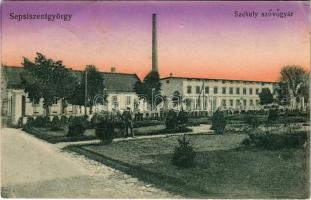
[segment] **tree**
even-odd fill
[[[29,59],[24,57],[22,64],[25,70],[21,75],[22,83],[25,90],[28,94],[28,97],[32,103],[33,102],[38,103],[42,97],[43,101],[43,105],[45,109],[45,114],[49,116],[49,108],[55,100],[60,100],[64,101],[69,97],[74,90],[76,79],[73,73],[66,68],[62,63],[62,61],[56,61],[47,58],[42,54],[38,52],[34,62],[30,61]]]
[[[68,102],[74,105],[76,105],[80,106],[84,105],[85,101],[85,95],[84,90],[83,90],[81,81],[76,81],[75,87],[74,90],[70,96],[69,95]]]
[[[280,74],[281,76],[280,81],[282,85],[283,83],[282,89],[286,89],[288,91],[286,92],[289,96],[289,97],[294,99],[295,105],[294,103],[294,108],[297,108],[297,103],[301,97],[305,97],[308,96],[308,78],[308,74],[302,67],[295,65],[290,65],[282,68]],[[280,97],[284,98],[284,95]]]
[[[90,114],[92,113],[93,99],[98,95],[103,95],[104,89],[104,80],[100,72],[98,72],[95,66],[91,65],[87,65],[83,73],[82,74],[81,81],[79,81],[74,85],[76,85],[74,91],[70,97],[69,100],[70,103],[76,105],[82,106],[83,105],[88,104],[85,106],[90,106]],[[87,86],[87,96],[86,98],[85,94],[86,84]],[[104,100],[106,97],[105,95]]]
[[[263,105],[269,104],[273,102],[273,95],[270,90],[269,88],[263,88],[261,92],[260,94],[259,92],[260,104]]]
[[[136,83],[135,88],[136,93],[140,96],[141,96],[145,97],[149,105],[157,105],[162,102],[161,101],[159,98],[154,98],[160,95],[161,85],[160,80],[159,73],[154,71],[152,71],[144,78],[143,82],[139,81]]]
[[[90,106],[90,114],[92,113],[92,109],[93,101],[96,95],[103,95],[104,89],[104,81],[103,77],[100,72],[99,73],[94,65],[87,65],[84,72],[87,72],[83,74],[81,87],[84,92],[85,90],[85,85],[86,85],[87,85],[87,105]],[[86,77],[87,77],[87,81],[86,81]],[[85,82],[87,83],[88,84],[85,84]]]
[[[277,100],[280,105],[289,105],[290,101],[290,97],[287,84],[288,83],[280,82],[279,81],[278,86],[276,89],[277,96]]]

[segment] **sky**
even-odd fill
[[[158,66],[161,77],[167,77],[171,72],[174,76],[267,81],[276,81],[279,77],[280,70],[283,66],[295,64],[301,66],[309,71],[310,65],[309,8],[309,2],[280,2],[214,1],[171,2],[167,1],[156,2],[94,1],[90,2],[80,1],[48,1],[10,2],[2,2],[2,64],[20,66],[24,57],[34,60],[36,52],[43,53],[46,57],[58,60],[62,60],[65,66],[75,69],[82,69],[89,64],[95,65],[100,71],[110,71],[111,67],[116,67],[117,72],[130,73],[137,73],[141,79],[151,70],[152,13],[157,13],[158,61]],[[19,14],[58,14],[73,14],[70,21],[57,20],[53,21],[31,19],[18,21],[10,19],[10,13]],[[255,11],[260,13],[269,11],[269,9],[293,13],[292,17],[281,18],[277,17],[235,17],[234,12]]]

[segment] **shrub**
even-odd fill
[[[24,125],[23,129],[27,129],[33,126],[34,124],[34,118],[30,116],[28,116],[27,119],[25,126]]]
[[[70,116],[68,119],[68,123],[70,123],[75,117],[74,116]]]
[[[71,121],[69,122],[68,131],[68,135],[66,136],[79,136],[83,135],[84,132],[86,128],[85,127],[84,118],[82,117],[73,117]]]
[[[63,125],[68,123],[68,118],[66,116],[62,115],[60,121],[62,125],[63,123]]]
[[[62,130],[61,125],[61,120],[57,117],[59,116],[54,116],[51,123],[51,130],[53,131],[57,131]]]
[[[179,125],[186,125],[186,124],[188,121],[188,117],[187,112],[186,112],[182,110],[182,111],[179,112],[177,117],[177,121]]]
[[[278,118],[278,110],[274,109],[270,109],[268,115],[268,120],[267,118],[268,122],[270,122],[271,123],[277,120]]]
[[[46,127],[50,126],[50,118],[47,116],[43,117],[45,116],[38,116],[34,121],[33,126],[36,127]]]
[[[96,127],[96,125],[98,121],[98,116],[95,114],[94,114],[91,119],[91,123],[93,127]]]
[[[248,146],[250,146],[252,144],[252,140],[251,142],[250,138],[246,138],[242,140],[241,145]]]
[[[293,133],[279,134],[274,134],[262,133],[258,132],[254,134],[250,134],[250,142],[256,146],[258,148],[273,150],[281,149],[296,148],[302,147],[307,141],[308,140],[308,136],[306,131],[302,131],[300,132]]]
[[[256,129],[259,125],[259,120],[257,116],[255,115],[257,114],[248,114],[246,118],[245,119],[246,125],[247,123],[250,127],[251,126],[252,129]]]
[[[134,128],[144,127],[149,126],[153,126],[162,124],[164,123],[158,120],[144,120],[142,121],[135,121],[133,125]]]
[[[212,117],[212,125],[211,129],[215,131],[217,135],[218,134],[223,134],[227,123],[226,124],[226,120],[224,114],[224,113],[218,110],[217,110]]]
[[[180,167],[188,168],[194,166],[194,162],[195,158],[196,155],[194,150],[189,141],[190,140],[186,140],[185,135],[184,135],[182,139],[178,139],[179,146],[176,146],[173,153],[172,159],[172,163],[177,166]]]
[[[114,125],[113,121],[106,119],[102,119],[97,125],[95,131],[96,136],[100,139],[102,143],[107,144],[111,144],[113,140],[114,136],[114,132],[115,124]]]
[[[175,112],[172,110],[170,110],[167,114],[165,122],[166,128],[166,129],[171,130],[176,128],[178,124],[177,116],[176,112]]]

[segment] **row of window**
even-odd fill
[[[240,94],[240,88],[236,88],[230,87],[231,88],[222,87],[222,94],[234,94],[234,90],[235,90],[235,94]],[[205,94],[209,94],[210,93],[210,89],[209,86],[205,86],[204,88],[199,86],[196,86],[195,89],[196,94],[201,94],[203,92],[203,88]],[[192,86],[187,86],[187,94],[191,94],[192,92]],[[213,89],[213,94],[218,94],[218,88],[216,85]],[[242,91],[243,95],[246,95],[247,93],[247,88],[242,88]],[[249,93],[247,94],[251,95],[253,94],[253,88],[248,88]],[[260,91],[259,88],[256,88],[255,91],[256,94],[259,94]]]
[[[236,106],[246,106],[247,104],[247,100],[245,99],[241,101],[240,99],[236,99]],[[255,103],[253,99],[250,99],[249,102],[249,106],[254,106],[254,105],[258,106],[259,104],[259,99],[256,99]],[[234,103],[234,100],[232,99],[231,98],[228,102],[230,107],[233,107]],[[226,107],[227,105],[227,100],[225,99],[223,99],[221,105],[222,103],[222,106]]]
[[[113,96],[112,97],[112,103],[113,105],[118,104],[118,97],[119,96],[115,95]],[[125,103],[126,105],[130,105],[131,103],[131,96],[126,96],[125,99]]]
[[[212,81],[216,82],[229,83],[238,83],[251,84],[255,84],[264,86],[265,85],[269,83],[264,82],[260,82],[248,81],[244,81],[240,80],[242,81],[234,80],[219,80],[215,79],[213,80],[209,80]],[[193,79],[190,78],[190,80],[188,77],[187,81],[189,81],[189,82],[193,80]],[[165,82],[169,83],[169,80],[168,80]]]

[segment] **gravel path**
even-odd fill
[[[47,143],[17,129],[3,128],[1,131],[1,175],[2,197],[35,198],[183,198],[159,189],[151,185],[147,185],[143,182],[122,172],[106,166],[100,163],[88,159],[83,156],[61,151],[64,144],[54,145]]]

